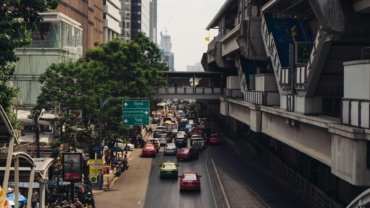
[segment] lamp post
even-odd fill
[[[39,136],[40,130],[39,122],[40,118],[45,111],[45,109],[42,109],[40,113],[36,114],[34,118],[35,129],[36,145],[36,157],[39,158],[40,158],[40,140]]]

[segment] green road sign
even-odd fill
[[[149,100],[123,100],[122,107],[122,120],[124,125],[148,125],[149,123],[149,111],[150,113],[149,106]]]

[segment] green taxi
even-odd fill
[[[178,177],[178,165],[175,163],[171,161],[165,161],[167,162],[163,162],[160,166],[160,178],[172,178],[177,179]]]

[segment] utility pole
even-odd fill
[[[41,112],[37,112],[34,118],[35,133],[36,145],[36,158],[40,158],[40,135],[39,137],[40,131],[40,127],[39,122],[40,118],[45,111],[45,109],[42,109]]]

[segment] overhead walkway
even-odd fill
[[[157,93],[154,97],[158,99],[190,99],[213,100],[219,100],[220,96],[235,97],[242,97],[240,89],[235,90],[228,89],[224,89],[224,74],[217,72],[179,71],[175,72],[163,72],[166,78],[166,85],[158,89]]]

